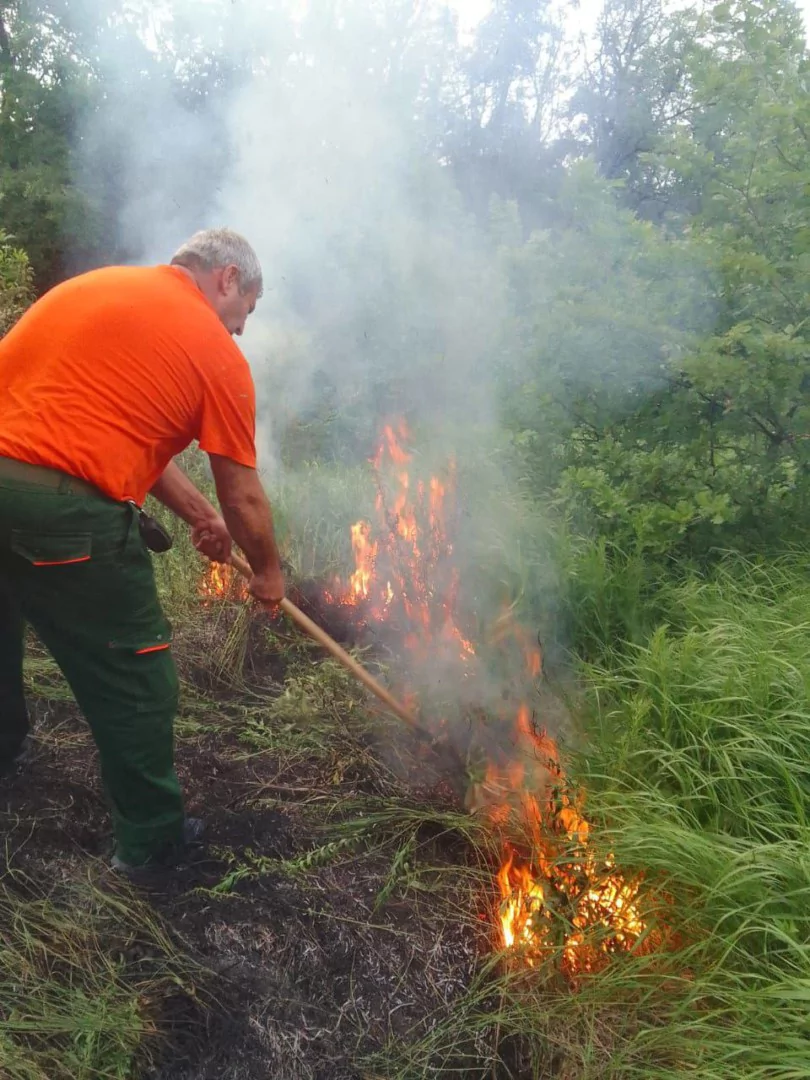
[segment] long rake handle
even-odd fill
[[[421,735],[428,735],[412,714],[399,702],[361,665],[352,657],[329,635],[303,612],[291,601],[285,597],[280,602],[279,607],[306,633],[326,649],[396,715]],[[247,561],[233,553],[230,562],[234,569],[249,581],[252,576],[252,571]]]

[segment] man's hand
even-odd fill
[[[230,558],[232,549],[232,539],[224,520],[220,515],[216,515],[192,527],[192,542],[197,550],[213,562],[220,563],[227,563]]]
[[[255,599],[268,606],[275,606],[285,597],[285,582],[283,572],[279,569],[252,576],[249,586],[249,592]]]

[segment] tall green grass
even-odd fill
[[[614,852],[619,867],[645,873],[650,889],[662,890],[668,898],[660,918],[680,939],[672,953],[625,959],[586,982],[571,1002],[551,1004],[548,1021],[608,1015],[619,1000],[626,1004],[620,1037],[609,1039],[610,1054],[580,1065],[581,1076],[707,1077],[722,1080],[810,1077],[810,830],[807,819],[810,790],[810,574],[806,557],[797,552],[762,565],[729,557],[706,578],[692,571],[678,581],[599,548],[587,552],[587,576],[605,583],[588,608],[571,616],[594,660],[582,668],[588,706],[582,721],[585,742],[572,767],[587,790],[587,814],[597,825],[598,844]],[[594,637],[593,613],[602,612],[612,637]]]

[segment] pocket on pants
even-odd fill
[[[108,647],[133,655],[146,655],[170,649],[173,639],[173,630],[172,625],[162,612],[150,603],[134,614],[135,618],[145,616],[139,619],[143,624],[148,620],[151,625],[125,632],[119,637],[108,642]]]
[[[92,536],[90,532],[44,533],[15,529],[11,531],[10,550],[25,559],[35,567],[54,567],[74,565],[90,561],[92,553]]]
[[[122,640],[109,641],[108,647],[120,662],[115,667],[123,667],[126,673],[125,677],[126,689],[134,712],[141,713],[164,709],[177,701],[179,686],[177,674],[171,650],[172,634],[170,624],[164,620],[164,629],[153,633],[136,635]]]

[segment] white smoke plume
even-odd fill
[[[175,2],[143,25],[143,47],[111,30],[101,39],[100,50],[110,86],[105,107],[95,114],[82,140],[81,167],[87,185],[105,168],[115,168],[126,187],[126,201],[118,222],[122,242],[141,261],[163,261],[192,229],[222,223],[242,231],[257,248],[265,270],[266,292],[241,344],[253,366],[262,407],[261,454],[265,462],[275,461],[277,422],[294,415],[312,398],[314,380],[325,375],[334,384],[337,407],[370,392],[383,414],[390,405],[445,423],[449,412],[477,421],[493,399],[482,378],[501,326],[501,285],[484,237],[464,209],[440,163],[430,159],[428,119],[449,78],[443,50],[457,33],[450,11],[441,4],[265,4],[253,0],[224,4]],[[178,102],[167,80],[137,80],[151,41],[153,48],[171,23],[173,34],[192,37],[202,52],[215,49],[223,65],[240,69],[243,86],[221,96],[226,105],[194,109]],[[193,217],[209,175],[219,177],[216,190],[209,191],[204,218]],[[109,146],[118,147],[118,161],[109,162]],[[224,127],[228,145],[214,145]]]
[[[352,0],[265,3],[260,0],[166,0],[165,5],[145,7],[140,44],[122,33],[114,20],[98,44],[109,87],[106,105],[94,114],[80,144],[79,162],[89,189],[102,170],[114,170],[126,193],[118,225],[123,243],[137,261],[164,262],[183,238],[201,226],[228,225],[247,235],[264,264],[265,294],[240,343],[252,365],[259,398],[259,454],[271,487],[281,481],[280,435],[288,424],[323,402],[358,463],[368,456],[381,421],[404,414],[418,438],[423,458],[440,466],[452,457],[475,471],[476,503],[461,506],[462,533],[456,551],[462,578],[487,615],[503,585],[550,596],[554,575],[547,559],[526,560],[519,531],[537,530],[507,498],[508,476],[499,449],[498,385],[504,363],[539,345],[544,328],[532,326],[530,339],[510,308],[507,272],[492,234],[465,206],[441,153],[443,106],[462,93],[454,11],[438,1]],[[180,102],[169,80],[137,78],[168,35],[216,62],[195,74],[196,97]],[[604,361],[599,349],[577,358],[572,371],[587,380]]]

